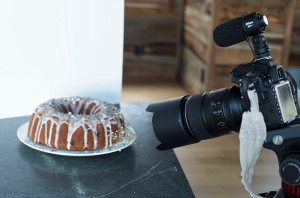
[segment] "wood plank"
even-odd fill
[[[216,45],[214,44],[213,37],[211,36],[209,39],[208,43],[209,43],[208,47],[208,51],[209,57],[207,64],[207,68],[205,76],[206,91],[213,90],[215,82],[213,81],[215,74],[215,57]],[[220,18],[219,14],[220,14],[221,7],[220,6],[220,0],[215,0],[214,2],[213,0],[212,15],[212,19],[211,21],[209,35],[213,35],[214,28],[218,23],[218,19]]]
[[[182,73],[181,75],[180,82],[188,93],[192,95],[197,94],[202,92],[206,89],[204,84],[203,83],[203,87],[199,89],[198,86],[197,88],[193,82],[191,82],[190,78],[185,75],[187,74]]]
[[[161,56],[145,54],[143,55],[135,55],[134,53],[130,52],[124,52],[124,64],[133,64],[137,65],[141,64],[155,64],[162,65],[162,67],[172,65],[176,65],[176,57],[172,56],[165,56],[159,55]]]
[[[135,42],[134,43],[130,42],[126,41],[128,42],[124,42],[124,51],[126,52],[135,53],[136,48],[139,47],[143,48],[144,52],[144,54],[155,55],[164,55],[171,56],[175,57],[177,53],[176,48],[177,47],[175,43],[157,43],[143,44]]]
[[[132,45],[150,45],[152,43],[162,43],[177,44],[177,42],[176,38],[171,38],[159,36],[151,36],[151,35],[148,37],[134,37],[134,35],[130,35],[132,36],[126,36],[126,40],[124,40],[124,43]]]
[[[154,102],[168,99],[186,95],[188,94],[182,86],[177,82],[173,80],[163,78],[157,79],[159,78],[145,78],[141,79],[131,78],[127,78],[123,80],[122,96],[121,101],[124,102]]]
[[[198,68],[205,69],[207,69],[207,64],[196,55],[193,51],[186,47],[183,47],[183,59],[184,61],[182,62],[187,64],[187,66]]]
[[[154,0],[148,1],[142,1],[144,0],[138,1],[130,0],[126,0],[125,3],[125,13],[133,13],[152,14],[169,14],[173,12],[172,6],[173,1],[171,0],[160,0],[152,1]]]
[[[230,73],[234,66],[224,65],[216,65],[215,70],[215,75],[213,80],[215,81],[213,89],[219,89],[225,87],[231,86],[234,85],[234,84],[230,82]]]
[[[199,12],[208,14],[209,15],[213,14],[212,13],[212,8],[213,0],[186,0],[186,5],[188,5],[198,10]]]
[[[184,22],[185,26],[188,26],[192,28],[196,31],[197,31],[198,34],[202,34],[204,37],[208,38],[212,35],[209,35],[209,30],[210,25],[205,23],[202,21],[201,21],[194,17],[185,15],[184,18]]]
[[[176,65],[155,64],[151,63],[139,63],[133,62],[127,63],[129,62],[124,62],[123,70],[123,74],[124,78],[140,78],[138,79],[153,77],[157,78],[172,79],[174,80],[176,76]]]
[[[291,46],[291,54],[294,54],[292,55],[297,56],[297,53],[299,57],[300,51],[300,46],[298,42],[298,44],[292,45]]]
[[[300,9],[300,0],[296,0],[296,8],[295,6],[296,10]]]
[[[215,52],[215,64],[220,65],[238,65],[245,62],[249,62],[253,59],[253,55],[250,49],[236,49],[232,48],[228,49],[223,49],[218,47]]]
[[[221,0],[220,3],[221,10],[220,11],[220,22],[222,23],[234,18],[246,15],[252,12],[254,12],[258,11],[261,13],[265,14],[268,18],[269,24],[271,25],[280,24],[284,24],[287,20],[289,11],[289,6],[287,6],[291,3],[289,0],[285,1],[275,0],[263,0],[265,1],[257,0],[250,1],[244,0]]]
[[[207,46],[206,46],[196,38],[188,32],[184,31],[184,46],[188,47],[189,48],[200,57],[203,61],[207,62],[208,60],[208,50]]]
[[[167,7],[170,1],[171,0],[125,0],[126,5],[128,3],[133,3],[146,4],[150,4],[157,5],[157,7],[161,6],[162,7]]]
[[[300,30],[296,32],[294,30],[293,33],[292,42],[290,48],[289,65],[298,66],[300,66]],[[298,35],[295,35],[296,34]]]
[[[204,62],[188,48],[184,46],[183,51],[183,64],[184,66],[182,70],[182,74],[185,76],[181,78],[184,78],[188,78],[190,83],[192,83],[195,88],[199,91],[204,91],[205,87],[205,74],[207,67],[206,63]],[[187,82],[187,79],[183,80]]]
[[[154,14],[156,15],[149,15],[125,13],[125,27],[130,24],[139,24],[158,25],[172,25],[177,26],[177,21],[179,16],[174,14],[166,15]]]
[[[292,33],[291,43],[290,48],[289,65],[300,65],[300,0],[297,0],[296,3],[296,7],[294,13],[294,19]]]
[[[178,9],[177,13],[178,11],[177,28],[177,38],[176,55],[176,60],[177,64],[176,66],[177,78],[179,75],[179,71],[181,68],[182,64],[182,45],[183,25],[183,16],[184,2],[185,1],[181,0],[178,3],[177,1]]]
[[[300,19],[300,8],[296,8],[294,15],[294,18],[296,19]],[[294,20],[293,24],[293,28],[297,28],[300,27],[300,20],[295,20]]]
[[[294,18],[294,12],[296,4],[296,2],[297,1],[293,0],[288,1],[290,2],[288,9],[288,13],[289,13],[288,17],[286,21],[285,37],[283,45],[282,59],[281,63],[285,69],[286,67],[287,69],[289,58],[290,48],[291,40],[292,30],[292,26]]]
[[[127,40],[158,40],[158,38],[164,38],[167,40],[177,40],[177,27],[172,25],[157,25],[137,24],[127,24],[126,29],[125,27],[124,39]]]
[[[177,14],[181,12],[181,8],[183,8],[177,5],[183,1],[181,0],[159,0],[153,1],[155,0],[147,1],[142,1],[126,0],[125,3],[125,13],[130,13],[149,14],[151,15],[156,14],[162,14],[167,15],[173,13]]]
[[[198,32],[197,30],[190,26],[186,25],[184,25],[184,31],[188,32],[189,33],[196,38],[202,43],[206,46],[210,45],[209,44],[208,38],[206,37],[205,32]]]
[[[201,21],[206,24],[209,24],[211,21],[211,15],[209,13],[205,13],[201,12],[197,9],[196,8],[189,5],[186,5],[185,8],[184,12],[186,16],[190,16],[196,18],[200,21]]]
[[[249,46],[246,45],[242,47],[233,46],[225,48],[223,48],[217,47],[217,48],[215,52],[215,63],[218,65],[238,65],[245,62],[249,62],[253,59],[253,55],[249,47]],[[270,48],[272,53],[271,55],[277,64],[282,64],[282,52],[283,48],[281,46],[277,46],[271,45]]]

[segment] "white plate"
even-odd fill
[[[52,154],[67,156],[76,156],[80,157],[87,156],[93,156],[107,154],[122,150],[129,146],[135,141],[136,137],[135,131],[130,127],[127,125],[125,132],[125,136],[118,142],[109,147],[93,150],[82,150],[78,151],[70,150],[58,149],[50,147],[37,143],[33,142],[27,135],[28,131],[29,122],[27,122],[22,125],[18,128],[17,135],[20,141],[26,145],[34,149],[44,152]]]

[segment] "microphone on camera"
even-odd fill
[[[213,36],[215,42],[218,46],[223,47],[227,47],[236,44],[245,40],[246,40],[246,37],[253,36],[263,33],[266,29],[267,24],[268,26],[268,21],[265,15],[262,15],[258,12],[254,12],[254,13],[247,15],[243,17],[239,17],[231,20],[225,23],[219,25],[214,29]]]

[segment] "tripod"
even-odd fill
[[[282,180],[282,188],[278,191],[274,191],[267,193],[260,194],[265,198],[293,198],[300,197],[300,117],[285,127],[275,130],[267,132],[267,138],[264,144],[264,147],[271,150],[275,152],[277,156],[279,164],[279,170],[280,176]]]

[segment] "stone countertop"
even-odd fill
[[[34,150],[24,145],[18,140],[16,132],[20,125],[29,121],[30,116],[2,119],[0,121],[0,154],[1,158],[0,163],[0,171],[1,175],[0,186],[1,197],[101,197],[120,197],[129,198],[134,197],[138,198],[143,197],[168,197],[172,198],[179,197],[189,198],[194,196],[186,178],[173,150],[165,151],[158,151],[155,148],[159,143],[154,134],[151,123],[152,114],[145,111],[147,103],[121,103],[121,110],[127,120],[135,130],[137,134],[137,140],[133,145],[119,152],[100,156],[88,157],[66,157],[53,155]]]

